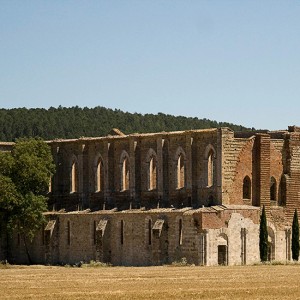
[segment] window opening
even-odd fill
[[[183,236],[182,227],[182,219],[180,219],[179,222],[179,245],[182,245]]]
[[[124,158],[122,165],[122,173],[121,190],[124,191],[129,189],[129,167],[128,158]]]
[[[151,245],[152,243],[152,223],[151,219],[149,219],[148,224],[148,244]]]
[[[213,158],[214,154],[213,150],[210,150],[208,155],[207,168],[207,183],[208,187],[213,186],[214,178],[214,160]]]
[[[157,174],[156,161],[154,157],[152,157],[149,163],[149,190],[153,190],[157,188]]]
[[[249,177],[250,176],[246,176],[243,181],[243,199],[251,199],[251,181]]]
[[[178,157],[177,164],[177,189],[180,189],[184,187],[185,185],[185,171],[184,158],[182,154]]]
[[[73,193],[78,191],[78,166],[76,162],[74,162],[72,163],[71,176],[71,192]]]
[[[99,192],[103,190],[103,163],[101,159],[99,159],[97,164],[96,175],[96,191]]]
[[[274,177],[271,177],[270,184],[270,200],[272,201],[276,201],[276,181]]]
[[[122,246],[124,243],[124,222],[122,219],[121,221],[120,236],[120,242]]]

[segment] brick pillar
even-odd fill
[[[171,166],[169,156],[169,140],[167,139],[163,139],[162,142],[163,160],[162,158],[163,172],[163,181],[164,201],[164,205],[168,206],[170,203],[170,194],[169,171],[171,170]]]
[[[163,153],[162,148],[163,144],[162,137],[158,137],[160,138],[157,138],[157,194],[159,199],[161,198],[162,200],[163,196]]]
[[[266,211],[267,216],[270,211],[270,135],[266,134],[257,134],[255,141],[255,161],[254,159],[255,165],[255,174],[254,179],[252,183],[253,191],[255,188],[255,205],[262,207],[264,204]]]
[[[286,148],[286,171],[287,175],[286,196],[286,217],[292,222],[293,217],[295,209],[300,210],[300,136],[298,127],[289,127],[290,133],[285,136]]]
[[[102,156],[103,158],[104,176],[104,201],[106,202],[108,199],[110,195],[109,178],[109,166],[108,164],[109,160],[108,153],[110,145],[111,144],[107,142],[109,141],[104,141],[103,144],[103,152]]]
[[[189,134],[187,135],[186,136],[186,187],[187,197],[191,197],[192,195],[192,146],[192,138],[190,134]]]
[[[81,144],[78,156],[78,192],[79,200],[78,198],[79,204],[78,202],[79,207],[78,208],[80,209],[84,209],[89,206],[88,205],[85,195],[84,186],[85,188],[84,182],[85,176],[86,178],[84,171],[84,158],[85,144]]]
[[[130,194],[130,198],[135,198],[135,151],[137,143],[133,138],[130,138],[129,141],[130,145],[129,146],[130,167],[130,180],[129,184]]]
[[[217,182],[217,202],[218,204],[222,204],[223,203],[222,194],[222,188],[223,190],[222,183],[222,174],[223,174],[222,170],[223,164],[222,165],[223,155],[223,138],[226,138],[222,135],[227,136],[227,133],[228,129],[221,128],[218,130],[217,139],[216,158],[215,174]]]

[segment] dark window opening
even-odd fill
[[[182,224],[182,219],[180,219],[179,222],[179,241],[178,241],[180,246],[181,245],[182,245],[183,236],[182,227],[183,227]]]
[[[121,224],[120,235],[120,242],[122,246],[124,243],[124,222],[125,221],[121,220]]]
[[[274,177],[271,177],[270,184],[270,200],[272,201],[276,201],[276,181]]]
[[[243,181],[243,199],[251,199],[251,181],[249,177],[250,176],[246,176]]]
[[[148,222],[148,244],[151,245],[152,243],[152,222],[150,219]]]

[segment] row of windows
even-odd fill
[[[157,160],[155,152],[151,149],[149,152],[150,154],[147,160],[148,167],[147,174],[147,187],[149,191],[157,189]],[[177,159],[176,168],[177,168],[176,177],[176,188],[179,189],[186,187],[186,162],[185,155],[182,148],[176,159]],[[120,161],[121,169],[121,175],[120,173],[121,182],[120,186],[122,191],[129,190],[130,174],[130,170],[129,157],[127,153],[123,150]],[[215,153],[212,147],[208,152],[206,160],[206,171],[207,177],[206,179],[208,187],[213,186],[214,178],[214,163]],[[104,171],[103,162],[101,158],[99,158],[96,165],[95,176],[95,191],[98,192],[102,191],[104,186]],[[78,192],[78,164],[76,160],[73,160],[71,168],[71,180],[70,189],[71,193]]]
[[[276,179],[272,176],[270,179],[270,200],[273,201],[277,201],[277,197],[279,199],[278,204],[281,205],[285,205],[286,203],[286,181],[284,176],[282,176],[280,183],[278,197],[277,196],[277,183]],[[245,176],[243,182],[243,199],[251,199],[251,181],[249,177],[250,176]]]
[[[150,219],[146,221],[146,234],[147,232],[146,238],[146,242],[148,245],[152,245],[152,229],[153,225],[151,219]],[[182,245],[183,239],[183,224],[182,219],[179,219],[178,224],[178,245]],[[124,244],[125,226],[125,222],[121,219],[120,226],[120,244],[122,245]],[[71,245],[71,222],[67,220],[67,245]],[[96,244],[97,236],[96,229],[97,231],[97,223],[98,222],[94,221],[93,232],[93,240],[94,244]],[[44,245],[44,240],[43,243]]]

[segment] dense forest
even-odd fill
[[[74,107],[68,108],[59,106],[58,108],[51,107],[48,109],[42,109],[38,108],[34,109],[21,108],[11,109],[0,109],[0,141],[13,141],[18,138],[23,137],[40,137],[47,140],[58,138],[73,138],[103,136],[108,134],[112,128],[117,128],[126,134],[137,132],[141,133],[165,131],[170,131],[219,127],[229,127],[236,131],[241,131],[252,130],[242,126],[224,122],[218,122],[205,119],[201,119],[188,117],[167,115],[162,113],[155,114],[146,114],[132,113],[109,109],[103,107],[87,108]]]

